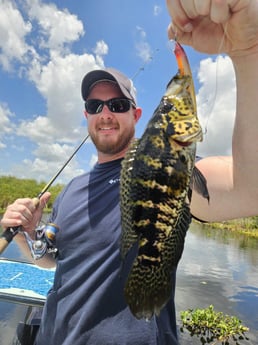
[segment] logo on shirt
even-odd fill
[[[110,179],[108,183],[112,185],[120,182],[120,178],[116,178],[114,179]]]

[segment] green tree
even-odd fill
[[[4,212],[4,211],[9,204],[13,202],[18,198],[32,197],[36,197],[46,184],[45,182],[38,182],[32,179],[21,179],[11,176],[0,176],[0,212]],[[51,209],[53,205],[55,199],[62,189],[63,189],[64,185],[60,184],[56,184],[49,189],[52,195],[50,200],[47,206],[48,209]]]

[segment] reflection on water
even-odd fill
[[[18,305],[2,302],[0,302],[1,317],[0,324],[0,344],[3,345],[12,345],[12,341],[14,337],[15,331],[19,321],[23,320],[25,315],[26,309],[24,306]]]
[[[178,268],[176,298],[176,302],[178,314],[178,321],[180,319],[179,312],[190,308],[205,308],[213,304],[216,311],[221,311],[227,314],[237,316],[243,323],[251,329],[248,333],[251,342],[242,342],[242,344],[257,344],[258,332],[258,240],[234,234],[228,231],[217,231],[193,222],[187,236],[184,253]],[[181,344],[200,344],[200,342],[193,342],[192,338],[184,336]]]
[[[176,304],[178,315],[178,323],[180,326],[180,311],[192,308],[206,308],[212,303],[216,311],[221,311],[227,314],[237,316],[243,323],[251,329],[248,333],[251,342],[246,342],[242,341],[241,344],[258,344],[258,250],[258,240],[235,234],[228,231],[214,230],[193,222],[186,238],[185,249],[178,268],[176,298]],[[11,338],[15,331],[19,319],[22,320],[22,316],[24,312],[24,307],[0,302],[0,345],[9,345]],[[13,242],[4,253],[4,257],[22,259],[22,256]],[[182,345],[200,345],[200,341],[196,339],[191,338],[187,332],[180,336]]]
[[[18,326],[19,321],[23,321],[27,310],[26,306],[0,301],[0,345],[12,345],[12,341],[14,337],[16,330],[17,324]],[[25,258],[19,250],[15,242],[12,242],[7,248],[1,256],[6,258],[10,258],[20,260],[25,260]]]

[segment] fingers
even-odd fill
[[[17,199],[14,203],[9,205],[7,208],[5,213],[1,221],[1,225],[5,228],[10,227],[20,226],[29,223],[32,218],[34,210],[35,212],[36,207],[30,198],[24,198],[22,199]]]
[[[192,28],[191,17],[189,17],[184,9],[180,0],[167,0],[167,7],[173,23],[172,25],[174,29],[174,33],[175,31],[179,30],[183,32],[190,32]],[[173,36],[173,31],[172,34]]]
[[[231,13],[230,8],[227,1],[223,0],[215,0],[211,2],[210,17],[211,21],[212,21],[215,23],[222,24],[226,22],[229,18]]]
[[[230,1],[224,0],[167,0],[167,5],[169,13],[175,26],[185,32],[191,32],[194,20],[201,16],[205,16],[209,18],[212,22],[221,24],[227,21],[231,13],[229,2]]]
[[[200,15],[205,16],[209,15],[211,4],[211,0],[204,0],[206,1],[200,0],[195,0],[191,1],[187,0],[181,0],[182,7],[184,11],[188,18],[194,19]]]
[[[48,191],[39,199],[35,198],[35,199],[26,198],[18,199],[12,204],[8,206],[4,215],[1,221],[1,224],[3,228],[22,226],[25,230],[26,229],[34,228],[41,218],[42,212],[51,195]]]
[[[180,43],[188,45],[192,45],[192,36],[191,29],[192,31],[192,26],[190,23],[187,28],[184,28],[184,30],[182,30],[178,27],[177,27],[173,22],[169,24],[168,29],[168,38],[171,39],[177,39],[181,42]],[[188,31],[189,29],[189,33]]]
[[[43,205],[44,203],[44,207],[45,207],[51,196],[51,193],[49,192],[45,192],[41,198],[40,201]]]
[[[42,210],[46,207],[47,203],[49,200],[51,196],[51,193],[49,192],[45,192],[41,197],[39,201],[39,199],[32,199],[36,201],[37,200],[38,202],[37,204],[39,209]]]
[[[196,50],[207,53],[216,53],[224,34],[225,34],[226,22],[230,22],[233,11],[232,3],[230,6],[230,0],[167,0],[167,4],[169,13],[171,15],[172,21],[169,25],[168,30],[168,35],[169,39],[177,38],[180,42],[180,43],[192,46]],[[224,45],[221,51],[226,52],[226,45]]]

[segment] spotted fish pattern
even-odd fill
[[[178,72],[168,84],[166,91],[140,139],[134,141],[128,151],[122,163],[120,186],[120,199],[122,230],[121,241],[121,257],[123,262],[133,246],[137,244],[137,253],[131,268],[125,287],[125,297],[131,311],[136,318],[150,319],[154,314],[158,315],[171,296],[172,272],[176,267],[183,251],[185,236],[191,221],[191,217],[189,205],[191,188],[194,188],[209,200],[209,197],[205,179],[195,166],[196,141],[202,141],[202,129],[197,117],[194,87],[189,64],[185,52],[179,43],[175,42],[175,53],[178,65]]]

